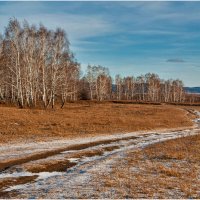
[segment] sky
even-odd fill
[[[70,47],[81,66],[83,75],[88,64],[95,65],[101,65],[109,68],[112,78],[117,74],[124,76],[138,76],[149,72],[158,74],[162,79],[177,78],[183,80],[185,86],[200,86],[200,2],[172,2],[170,1],[146,2],[137,1],[133,2],[126,2],[122,1],[114,2],[44,2],[37,1],[29,2],[8,2],[0,2],[0,31],[2,34],[9,19],[15,17],[21,22],[25,19],[29,22],[38,25],[41,23],[50,29],[63,28],[66,32],[71,45]]]

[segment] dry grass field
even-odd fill
[[[24,142],[41,141],[63,138],[86,137],[96,135],[144,130],[160,129],[184,127],[191,126],[192,123],[186,113],[183,109],[175,106],[163,105],[151,105],[129,104],[100,103],[88,102],[81,102],[77,103],[68,103],[63,109],[57,108],[53,110],[31,109],[20,109],[13,107],[8,107],[0,106],[0,143]]]
[[[104,102],[100,103],[88,101],[68,103],[63,110],[59,108],[46,110],[40,109],[22,109],[0,106],[0,145],[6,147],[1,149],[3,161],[0,165],[1,176],[0,185],[0,197],[39,198],[48,198],[54,195],[56,199],[61,193],[66,198],[118,198],[200,198],[199,164],[200,156],[200,135],[190,136],[199,133],[198,111],[200,107],[194,107],[171,105],[159,105]],[[67,144],[62,142],[67,140],[50,141],[58,139],[75,139],[79,140],[73,140]],[[141,131],[143,132],[123,134],[127,132]],[[30,142],[46,141],[46,143],[32,143]],[[121,133],[121,135],[110,135],[116,133]],[[193,123],[191,119],[197,119]],[[97,136],[103,136],[99,140]],[[16,145],[6,145],[11,143]],[[148,133],[149,130],[155,130]]]
[[[114,165],[109,175],[101,175],[101,187],[98,187],[98,191],[103,191],[106,193],[110,194],[110,198],[160,198],[170,198],[174,199],[179,198],[200,198],[200,182],[199,178],[200,164],[200,135],[192,136],[167,141],[151,145],[143,150],[137,151],[132,151],[128,152],[124,160],[119,161],[116,166]],[[113,197],[111,191],[115,191]]]

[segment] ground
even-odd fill
[[[96,103],[67,104],[66,109],[46,110],[36,109],[32,110],[0,107],[5,120],[0,119],[3,123],[2,128],[7,135],[3,134],[1,136],[0,156],[0,198],[26,198],[30,199],[39,198],[141,198],[200,198],[200,184],[199,180],[200,172],[199,157],[200,135],[200,117],[199,107],[194,107],[158,105],[114,104],[110,103],[94,104]],[[46,125],[50,129],[41,129]],[[79,132],[84,128],[84,134]],[[9,134],[12,129],[13,134]]]
[[[59,108],[46,110],[38,109],[20,109],[13,107],[0,107],[0,143],[30,142],[37,141],[46,141],[64,138],[88,137],[105,134],[128,132],[143,130],[163,129],[183,127],[191,126],[192,124],[184,109],[175,106],[159,105],[120,104],[108,103],[81,102],[79,103],[67,103],[63,110]]]

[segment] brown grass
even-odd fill
[[[147,105],[103,103],[84,102],[80,103],[67,103],[64,109],[58,108],[54,110],[28,109],[21,109],[10,107],[0,107],[0,143],[6,143],[18,141],[21,142],[42,141],[61,138],[66,137],[64,138],[84,137],[103,134],[113,133],[156,129],[175,128],[185,126],[189,126],[193,125],[184,111],[174,106],[160,105]]]
[[[133,151],[128,153],[126,158],[120,161],[114,166],[110,175],[102,176],[101,182],[102,186],[97,189],[109,193],[108,198],[113,197],[109,191],[115,190],[115,198],[186,198],[200,198],[200,182],[199,178],[200,174],[200,135],[171,140],[156,144],[154,144],[140,151]]]
[[[67,171],[67,169],[72,167],[76,165],[76,163],[71,162],[66,159],[66,160],[52,162],[47,164],[41,164],[41,165],[39,164],[35,166],[27,168],[29,172],[35,173],[46,172],[55,172],[55,171],[59,172],[63,172]]]
[[[5,182],[5,180],[1,181],[0,179],[0,198],[15,198],[15,192],[10,192],[2,191],[12,186],[23,184],[34,182],[35,180],[38,176],[36,175],[32,176],[27,176],[12,178],[7,179]]]

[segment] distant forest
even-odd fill
[[[55,103],[60,103],[62,108],[67,101],[88,100],[94,100],[98,101],[111,100],[128,100],[148,102],[169,102],[180,103],[190,101],[191,102],[200,101],[195,97],[189,98],[184,91],[184,86],[182,80],[161,80],[158,75],[153,73],[149,73],[136,77],[131,75],[124,77],[118,74],[115,78],[111,78],[108,68],[98,65],[88,65],[87,70],[83,76],[80,75],[81,68],[70,49],[70,43],[66,35],[65,31],[59,28],[55,30],[48,30],[45,26],[41,25],[37,26],[31,25],[25,20],[22,24],[16,19],[10,19],[3,35],[0,35],[0,101],[3,102],[17,105],[21,108],[26,107],[35,107],[41,105],[45,108],[54,107]]]
[[[184,87],[185,92],[189,93],[200,94],[200,87]]]

